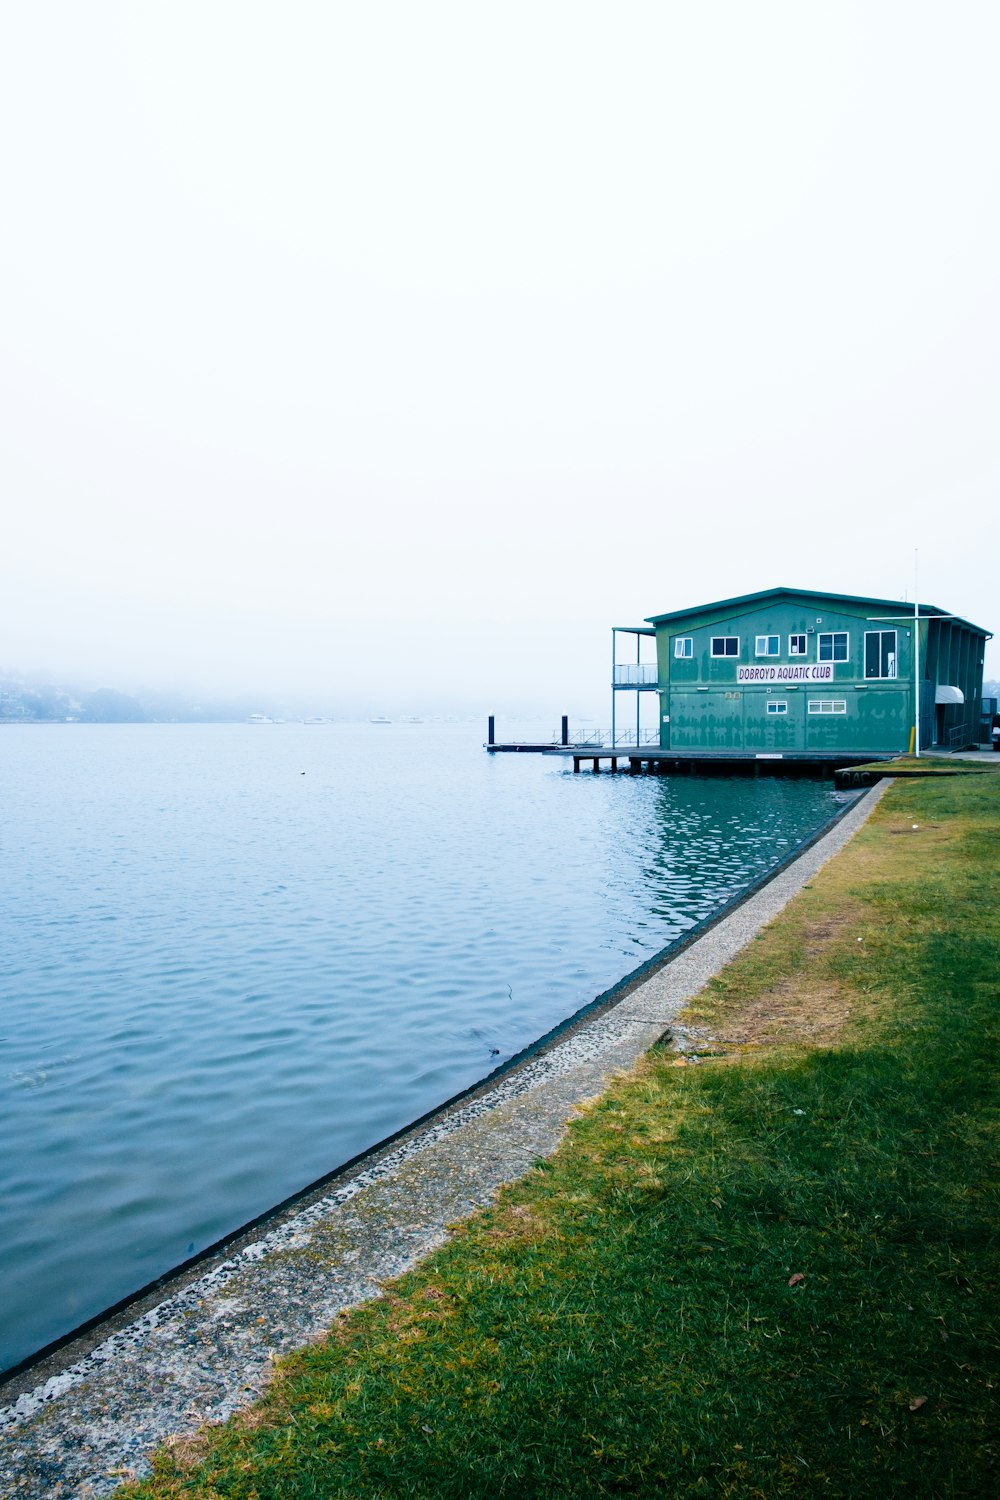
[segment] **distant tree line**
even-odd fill
[[[110,689],[72,693],[53,686],[30,686],[8,682],[0,686],[0,720],[55,722],[71,720],[86,722],[149,722],[154,717],[138,701],[126,694]]]
[[[259,702],[206,701],[194,703],[180,695],[155,692],[144,693],[141,699],[115,689],[105,688],[89,691],[73,687],[25,681],[21,678],[0,676],[0,722],[80,722],[103,723],[194,722],[240,722],[250,713],[261,709]]]

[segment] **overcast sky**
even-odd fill
[[[317,693],[371,710],[444,701],[606,713],[610,625],[778,584],[913,599],[915,548],[922,598],[999,631],[997,517],[1000,464],[999,6],[990,3],[737,4],[435,3],[35,0],[5,6],[0,39],[0,484],[0,665],[122,687],[147,684]],[[1000,677],[1000,651],[990,644],[986,674]]]

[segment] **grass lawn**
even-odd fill
[[[137,1500],[186,1496],[297,1500],[307,1497],[792,1496],[995,1496],[1000,1494],[998,1271],[998,1034],[1000,777],[982,775],[896,783],[859,836],[693,1005],[683,1021],[705,1044],[697,1063],[659,1049],[578,1117],[559,1152],[455,1233],[447,1246],[372,1302],[342,1317],[327,1340],[281,1362],[268,1398],[233,1421],[161,1453],[154,1478],[120,1492]]]
[[[960,758],[953,756],[946,757],[924,754],[919,757],[905,753],[889,761],[876,761],[851,767],[855,771],[868,771],[891,777],[978,774],[991,774],[996,768],[1000,768],[1000,755],[995,768],[991,762]]]

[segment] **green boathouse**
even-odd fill
[[[978,742],[984,651],[989,631],[933,606],[902,601],[776,588],[649,617],[645,627],[614,628],[613,703],[621,691],[659,694],[659,749],[760,756],[898,753],[934,747],[958,749]],[[636,663],[617,663],[617,636],[636,636]],[[642,637],[655,637],[656,662],[642,662]]]

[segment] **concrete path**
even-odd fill
[[[340,1310],[379,1293],[381,1283],[403,1271],[447,1239],[447,1226],[491,1201],[500,1185],[515,1180],[558,1145],[568,1120],[582,1101],[599,1093],[613,1075],[627,1069],[660,1038],[682,1006],[735,956],[867,819],[886,782],[862,796],[838,823],[794,862],[615,1004],[581,1021],[522,1064],[405,1136],[276,1221],[228,1248],[224,1257],[100,1329],[0,1393],[0,1491],[6,1497],[107,1497],[124,1478],[146,1473],[149,1450],[172,1434],[188,1434],[205,1421],[219,1422],[261,1392],[272,1358],[322,1334]]]

